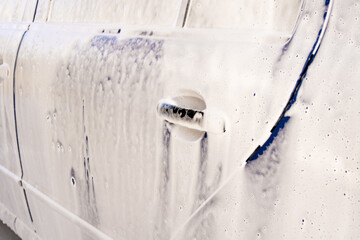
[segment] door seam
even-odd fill
[[[23,190],[24,196],[24,197],[28,211],[31,222],[33,223],[33,219],[28,200],[27,196],[26,191],[22,183],[23,178],[24,174],[22,161],[20,148],[19,141],[18,130],[16,112],[16,83],[15,78],[16,80],[15,73],[16,75],[17,62],[20,49],[21,46],[23,41],[26,34],[29,30],[30,25],[28,25],[27,30],[26,29],[22,35],[18,48],[16,53],[14,66],[13,77],[13,99],[14,115],[15,133],[18,153],[18,157],[20,165],[21,172],[20,181],[20,185]]]

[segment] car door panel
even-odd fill
[[[287,36],[265,34],[239,35],[213,33],[212,40],[204,41],[207,32],[185,32],[175,31],[169,35],[167,29],[141,30],[111,26],[111,29],[121,29],[120,33],[111,34],[106,25],[79,24],[77,28],[63,24],[37,24],[32,25],[24,40],[19,53],[16,92],[19,139],[23,158],[25,187],[28,191],[30,207],[34,217],[34,224],[40,236],[49,237],[53,234],[65,239],[75,232],[81,236],[87,232],[81,223],[86,222],[113,238],[144,238],[148,236],[166,238],[202,204],[232,173],[234,168],[240,167],[262,141],[267,138],[283,107],[295,81],[281,83],[270,75]],[[217,113],[226,120],[226,133],[205,133],[164,122],[156,113],[157,102],[163,98],[171,99],[189,96],[200,98],[206,103],[206,110]],[[76,224],[66,232],[55,226],[45,226],[41,222],[48,217],[63,216],[63,220],[78,219]],[[64,206],[60,213],[53,207],[48,208],[43,205],[55,206],[57,204]],[[273,96],[274,91],[288,93],[283,95]],[[48,197],[43,199],[39,192]]]

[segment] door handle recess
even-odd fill
[[[4,63],[0,64],[0,83],[2,83],[5,79],[9,77],[10,73],[10,69],[8,64],[7,63]]]
[[[158,115],[163,119],[171,123],[175,124],[192,129],[202,131],[213,133],[222,133],[226,132],[226,126],[224,117],[220,114],[207,109],[203,110],[188,108],[180,106],[170,99],[163,99],[158,102],[157,109]]]

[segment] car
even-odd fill
[[[359,1],[311,0],[242,1],[198,0],[145,0],[141,1],[113,0],[102,1],[30,0],[23,1],[1,0],[0,13],[0,219],[23,239],[360,239],[360,185],[359,179],[360,133],[356,124],[360,122],[359,67],[360,62]]]

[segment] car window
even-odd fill
[[[181,0],[119,0],[109,1],[87,0],[79,0],[75,1],[71,0],[42,0],[39,3],[36,19],[37,22],[68,22],[91,23],[113,23],[147,25],[153,25],[170,26],[175,24],[181,2]]]
[[[0,22],[15,22],[28,21],[32,21],[34,13],[36,2],[36,0],[0,0]]]
[[[231,0],[191,0],[189,7],[187,20],[185,26],[192,28],[218,28],[241,29],[258,29],[287,32],[291,31],[296,21],[299,11],[302,0],[239,0],[235,1]]]

